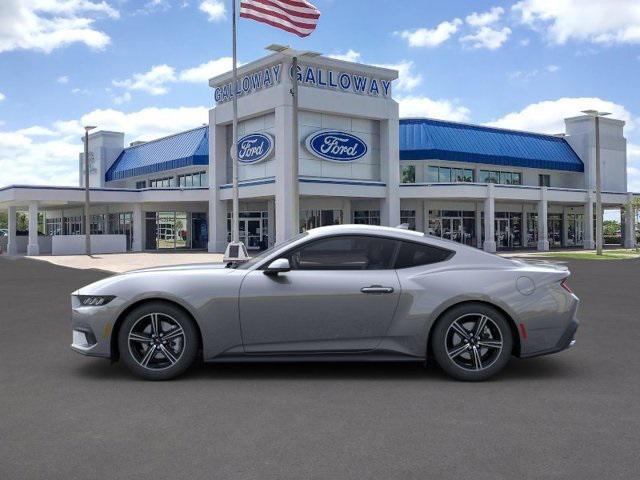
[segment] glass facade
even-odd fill
[[[401,166],[401,183],[416,183],[416,167],[413,165],[406,166]]]
[[[122,234],[126,236],[126,247],[129,252],[132,248],[133,236],[133,212],[125,212],[123,213],[114,213],[108,215],[108,224],[109,228],[108,230],[110,234]]]
[[[408,224],[410,230],[416,230],[416,214],[415,210],[401,210],[401,224]]]
[[[328,210],[300,210],[300,232],[302,232],[322,226],[335,225],[343,224],[343,210],[332,209]]]
[[[490,183],[512,185],[522,185],[522,177],[521,173],[517,172],[496,171],[490,170],[480,170],[479,177],[479,183]]]
[[[268,211],[244,211],[239,213],[239,240],[244,243],[248,250],[260,250],[265,249],[269,246],[268,225]],[[231,229],[232,213],[228,211],[227,218],[227,241],[231,242]]]
[[[149,180],[149,187],[152,188],[162,188],[175,187],[175,178],[173,177],[165,177],[167,178],[155,179]]]
[[[429,166],[427,169],[427,182],[432,183],[466,182],[473,182],[473,169],[456,168],[433,166]]]
[[[475,245],[476,241],[475,216],[475,211],[443,210],[429,210],[429,221],[428,234],[468,245]]]
[[[550,248],[554,247],[558,247],[562,246],[563,240],[563,214],[548,214],[547,219],[547,232],[549,244]]]
[[[578,246],[583,245],[584,241],[584,214],[579,214],[569,213],[567,216],[567,246]]]
[[[207,216],[205,212],[186,212],[165,211],[161,212],[145,212],[145,250],[170,250],[193,249],[205,249],[208,241]]]
[[[380,210],[358,210],[353,212],[353,224],[380,225]]]
[[[178,176],[178,186],[184,188],[204,187],[208,186],[208,176],[206,171],[199,172],[181,175]]]

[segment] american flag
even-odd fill
[[[313,5],[305,0],[241,0],[240,7],[240,17],[252,19],[284,30],[302,37],[306,37],[314,31],[317,25],[320,15],[320,11]]]

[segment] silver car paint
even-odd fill
[[[427,340],[431,327],[440,314],[456,303],[473,300],[488,302],[503,310],[512,319],[520,356],[531,356],[556,351],[565,334],[575,328],[578,299],[560,287],[559,282],[570,274],[567,270],[553,265],[534,265],[513,261],[452,242],[405,230],[359,225],[346,225],[312,229],[308,235],[286,246],[287,250],[307,241],[325,236],[348,234],[376,235],[425,243],[453,250],[456,254],[445,262],[404,269],[378,271],[326,272],[292,271],[272,276],[265,275],[260,268],[282,255],[282,251],[276,251],[248,270],[226,269],[219,265],[196,265],[165,267],[134,271],[108,278],[82,288],[72,295],[115,295],[114,301],[102,307],[84,307],[72,296],[72,328],[91,329],[98,342],[89,348],[72,344],[73,349],[87,355],[112,357],[112,336],[116,323],[129,308],[144,300],[163,299],[179,304],[193,316],[202,335],[204,360],[211,361],[259,359],[264,356],[301,359],[303,353],[313,353],[312,358],[341,359],[352,357],[385,359],[423,359],[427,353]],[[360,288],[373,285],[393,286],[394,293],[375,295],[361,293]],[[527,338],[523,338],[522,329],[526,330]]]

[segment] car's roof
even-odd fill
[[[309,230],[308,233],[311,236],[323,236],[340,234],[379,235],[391,236],[415,240],[420,238],[424,238],[425,234],[421,232],[418,232],[406,229],[372,225],[352,224],[345,225],[336,225],[320,227]]]

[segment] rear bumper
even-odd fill
[[[580,323],[577,317],[577,312],[579,301],[575,296],[575,302],[570,311],[570,315],[563,321],[561,319],[561,327],[552,329],[542,329],[536,331],[536,337],[535,342],[525,341],[526,346],[521,353],[520,358],[529,358],[556,353],[572,347],[576,344],[575,336]]]

